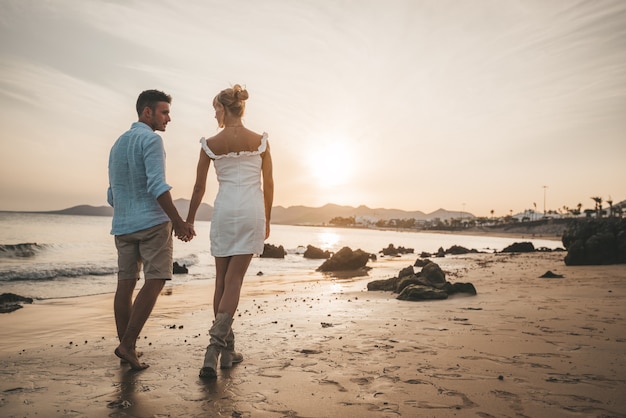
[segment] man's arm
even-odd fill
[[[188,241],[192,239],[195,234],[194,227],[185,222],[179,214],[173,202],[170,191],[166,191],[157,198],[157,201],[172,222],[174,231],[176,237],[184,241]]]

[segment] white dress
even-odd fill
[[[254,151],[233,152],[222,155],[215,155],[208,146],[204,137],[200,140],[203,149],[209,157],[213,159],[219,185],[218,191],[214,204],[214,208],[210,231],[211,254],[216,257],[225,257],[234,255],[253,254],[259,255],[263,253],[265,234],[265,213],[263,193],[261,186],[261,179],[262,153],[266,150],[268,133],[263,133],[259,148]]]

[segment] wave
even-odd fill
[[[192,266],[198,263],[198,257],[197,255],[192,253],[193,254],[190,254],[185,257],[175,257],[173,261],[178,263],[180,266],[184,265],[188,267]]]
[[[103,276],[115,274],[117,270],[117,268],[82,266],[84,267],[60,268],[55,268],[31,270],[10,270],[0,272],[0,282],[5,281],[48,281],[63,278],[72,278],[84,276]]]
[[[22,243],[18,244],[0,244],[0,258],[23,258],[34,257],[38,253],[42,251],[46,248],[46,245],[39,244],[35,243]]]

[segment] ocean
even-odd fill
[[[32,213],[0,212],[0,293],[8,292],[36,299],[64,298],[115,292],[116,282],[116,252],[113,238],[110,234],[111,217],[60,215]],[[530,241],[538,248],[543,247],[552,249],[562,247],[561,242],[556,240],[481,236],[346,228],[272,225],[271,237],[265,242],[278,246],[282,245],[288,253],[285,259],[253,258],[246,280],[262,280],[263,276],[313,275],[324,260],[306,260],[301,254],[308,244],[330,251],[336,251],[345,246],[377,254],[390,244],[414,249],[415,253],[402,256],[410,266],[422,251],[435,252],[441,247],[445,249],[455,245],[487,252],[499,251],[517,241]],[[174,240],[174,260],[189,269],[188,274],[175,275],[169,286],[174,286],[193,280],[214,280],[214,261],[210,253],[209,236],[210,222],[196,222],[197,235],[189,244]],[[372,278],[391,277],[392,273],[384,270],[384,263],[370,262]]]

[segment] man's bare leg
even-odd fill
[[[150,366],[139,361],[135,348],[136,341],[145,323],[149,317],[159,295],[165,284],[166,279],[150,279],[145,282],[134,301],[126,330],[121,340],[119,345],[115,350],[115,354],[122,359],[128,361],[132,369],[137,370],[141,370]]]
[[[118,280],[117,288],[114,299],[114,312],[118,338],[120,343],[128,326],[128,324],[132,310],[132,298],[137,280]]]

